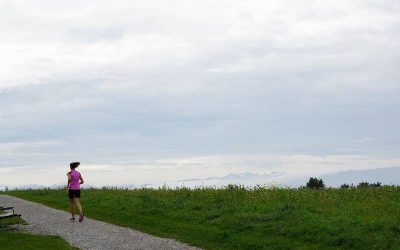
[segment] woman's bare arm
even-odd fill
[[[67,174],[68,179],[67,183],[67,187],[68,189],[71,181],[71,176],[69,171]]]
[[[84,182],[83,178],[82,177],[82,176],[79,177],[80,181],[80,184],[83,184]]]

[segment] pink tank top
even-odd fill
[[[71,180],[70,184],[69,189],[75,190],[79,190],[80,188],[80,178],[81,174],[77,171],[75,170],[73,170],[70,172]]]

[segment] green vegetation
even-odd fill
[[[361,188],[370,187],[381,187],[381,183],[380,182],[374,183],[362,182],[360,183],[359,183],[357,187]]]
[[[24,233],[20,233],[8,231],[0,230],[0,243],[1,249],[8,250],[33,249],[38,250],[49,249],[66,250],[77,249],[68,245],[65,241],[58,237],[54,236],[46,236],[32,235]]]
[[[14,225],[18,224],[18,218],[16,217],[13,217],[9,218],[5,218],[0,220],[0,229],[4,230],[0,232],[2,232],[7,229],[8,229],[10,225]],[[25,221],[24,222],[21,218],[20,223],[21,224],[26,224]],[[0,210],[0,214],[2,213]]]
[[[48,236],[32,235],[25,233],[21,233],[10,227],[12,225],[18,224],[17,223],[18,218],[14,217],[12,218],[0,219],[0,249],[5,250],[14,250],[27,249],[38,250],[49,249],[66,250],[77,249],[72,247],[62,239],[58,237],[52,236]],[[22,225],[27,223],[21,220]]]
[[[82,203],[87,216],[119,225],[130,227],[161,236],[173,238],[208,249],[348,249],[352,248],[363,249],[400,249],[400,187],[332,189],[285,189],[257,187],[249,190],[239,186],[229,186],[223,189],[203,188],[192,190],[184,188],[176,189],[139,189],[135,190],[117,189],[91,189],[82,191]],[[65,190],[44,189],[43,190],[8,191],[7,194],[42,203],[58,209],[68,210],[68,204]]]
[[[313,189],[325,188],[325,185],[322,179],[319,179],[311,177],[306,185],[307,188],[315,188]]]

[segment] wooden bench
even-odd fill
[[[16,214],[13,207],[0,207],[0,209],[3,213],[0,214],[0,219],[10,218],[14,217],[18,217],[18,228],[20,224],[20,220],[21,214]],[[11,211],[12,209],[12,213]]]

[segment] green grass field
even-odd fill
[[[400,249],[400,187],[337,189],[323,189],[319,190],[303,189],[278,189],[256,188],[249,190],[239,187],[231,186],[223,189],[208,188],[191,190],[183,188],[179,189],[140,189],[136,190],[114,189],[90,189],[82,191],[82,203],[85,213],[89,217],[140,230],[160,236],[173,238],[208,249]],[[68,210],[68,204],[66,190],[46,190],[7,191],[7,194],[42,203],[58,209]]]
[[[18,250],[25,249],[36,250],[51,249],[64,250],[68,250],[77,249],[72,247],[62,239],[59,237],[51,236],[47,236],[33,235],[25,233],[21,233],[15,230],[10,228],[10,225],[14,225],[17,224],[17,217],[0,220],[0,249],[5,250]],[[23,221],[21,221],[22,224],[27,224]]]
[[[67,250],[76,249],[67,244],[64,240],[58,237],[54,236],[46,236],[32,235],[24,233],[20,233],[0,230],[0,249],[9,250],[19,250],[24,249],[35,250],[52,249],[63,250]]]

